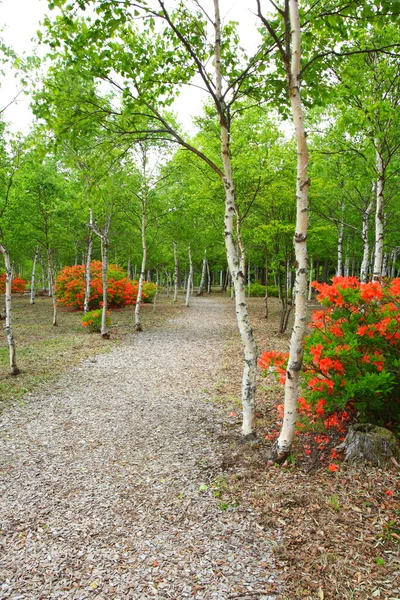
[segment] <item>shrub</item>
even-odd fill
[[[66,267],[59,272],[56,281],[56,293],[59,304],[66,306],[75,310],[82,310],[84,301],[84,278],[85,268],[83,264],[71,267]],[[132,304],[136,304],[138,289],[138,282],[130,280],[126,277],[122,268],[115,265],[110,265],[108,271],[108,287],[107,300],[110,307],[121,307]],[[94,260],[91,264],[91,283],[89,303],[89,308],[93,309],[101,307],[103,294],[102,279],[102,263]],[[145,282],[142,295],[143,302],[150,301],[154,295],[156,286],[150,282]]]
[[[334,277],[331,285],[314,282],[313,286],[318,292],[317,299],[322,309],[314,311],[310,325],[311,332],[305,339],[302,384],[302,396],[299,400],[300,413],[324,419],[326,426],[335,426],[349,419],[349,412],[358,412],[360,420],[388,426],[398,426],[400,421],[400,279],[382,283],[374,282],[363,284],[353,277]],[[272,352],[261,355],[259,365],[264,369],[276,365],[280,379],[284,382],[287,355]]]
[[[11,289],[12,293],[24,293],[28,284],[27,281],[20,277],[15,277],[12,281],[12,287]],[[1,272],[0,277],[0,293],[5,293],[6,279],[6,274]]]
[[[90,311],[82,316],[82,326],[85,327],[88,332],[100,332],[101,330],[102,310],[98,310]],[[107,311],[106,322],[108,328],[111,324],[111,319]]]
[[[251,297],[264,297],[265,295],[266,290],[266,286],[261,284],[257,282],[250,283],[250,298]],[[247,284],[245,287],[246,295],[248,295],[249,293],[249,287]]]

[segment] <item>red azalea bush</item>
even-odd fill
[[[318,292],[317,299],[322,309],[314,311],[310,325],[311,331],[304,342],[304,357],[302,381],[302,395],[299,399],[299,413],[312,421],[322,419],[327,427],[334,427],[340,430],[350,418],[350,413],[357,412],[361,420],[397,427],[400,422],[400,279],[384,282],[360,283],[356,277],[334,277],[331,284],[312,283]],[[288,354],[267,352],[260,357],[259,366],[264,369],[273,366],[283,384]]]
[[[12,287],[11,289],[12,293],[24,293],[28,284],[27,281],[20,277],[15,277],[12,281]],[[0,293],[5,293],[6,281],[6,274],[1,272],[0,277]]]
[[[85,269],[85,265],[78,265],[71,267],[66,267],[59,272],[56,281],[56,293],[59,304],[63,305],[76,310],[82,310],[85,293],[85,284],[84,279]],[[107,273],[108,283],[108,291],[107,296],[109,307],[121,307],[132,304],[136,304],[138,289],[138,282],[128,279],[125,275],[124,270],[116,265],[110,264]],[[94,309],[99,308],[102,303],[103,292],[102,281],[102,265],[101,261],[93,261],[90,268],[91,274],[91,283],[89,303],[89,308]],[[156,285],[150,282],[145,282],[143,289],[142,298],[143,302],[151,302],[156,290]]]

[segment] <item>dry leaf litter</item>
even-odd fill
[[[258,526],[256,512],[250,508],[223,504],[216,493],[223,472],[224,450],[219,441],[223,427],[223,411],[210,402],[208,387],[219,377],[220,359],[226,339],[235,326],[232,305],[204,298],[195,301],[182,317],[168,320],[160,329],[130,337],[108,354],[89,359],[70,371],[47,391],[29,395],[23,403],[7,408],[2,415],[1,454],[1,510],[0,598],[14,600],[69,599],[74,600],[91,598],[116,600],[158,598],[207,600],[232,598],[272,600],[276,586],[269,534]]]

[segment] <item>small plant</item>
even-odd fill
[[[101,332],[101,326],[102,312],[99,308],[99,310],[95,310],[88,312],[82,316],[82,326],[86,328],[90,332]],[[111,324],[111,319],[108,315],[110,314],[107,312],[106,323],[108,328]]]
[[[376,562],[377,565],[385,565],[385,560],[383,558],[379,557],[377,557],[375,562]]]
[[[339,498],[336,493],[328,499],[328,503],[331,508],[337,512],[340,512],[341,508],[341,506]]]

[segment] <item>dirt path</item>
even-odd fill
[[[116,600],[157,598],[184,599],[270,599],[269,589],[274,580],[269,541],[257,524],[257,515],[240,507],[225,506],[216,495],[223,486],[223,451],[217,439],[223,424],[223,412],[208,401],[212,385],[219,377],[219,359],[227,334],[234,331],[234,317],[231,304],[205,298],[195,301],[182,318],[169,320],[161,329],[134,337],[108,354],[86,361],[62,377],[48,394],[30,397],[29,403],[4,410],[0,445],[2,550],[0,556],[0,598],[16,600],[66,598],[73,600],[91,598]]]

